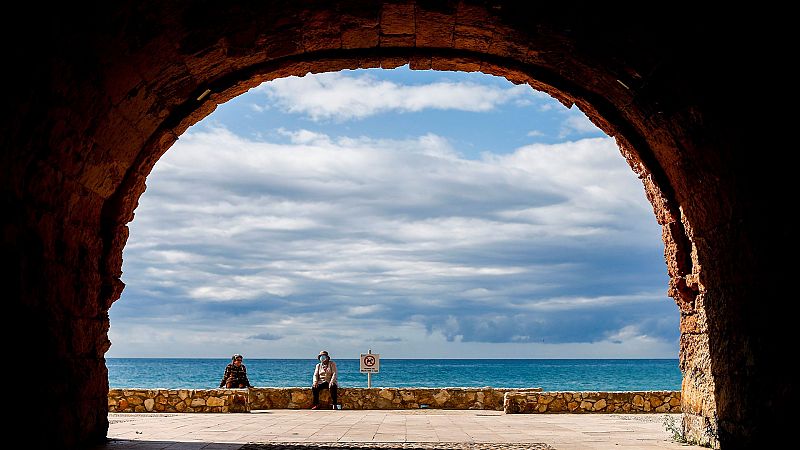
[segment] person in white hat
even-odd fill
[[[329,388],[332,402],[332,409],[336,409],[337,401],[337,387],[338,383],[337,378],[337,370],[336,363],[331,360],[327,351],[322,350],[317,357],[320,362],[316,364],[312,382],[312,386],[313,404],[312,409],[319,409],[319,392],[323,389]]]

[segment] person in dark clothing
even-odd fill
[[[219,388],[241,388],[252,387],[248,379],[246,371],[246,367],[242,364],[243,356],[239,354],[232,355],[232,362],[227,365],[221,382]]]

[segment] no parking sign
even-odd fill
[[[379,373],[380,363],[380,354],[368,353],[366,354],[360,354],[360,373]]]

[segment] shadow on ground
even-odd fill
[[[300,443],[292,442],[253,443],[249,444],[196,442],[155,441],[131,440],[127,439],[110,439],[104,444],[92,448],[91,450],[124,449],[141,449],[158,450],[162,449],[177,450],[316,450],[342,450],[350,449],[357,450],[370,449],[393,450],[555,450],[548,445],[543,443],[417,443],[410,442],[402,443],[377,443],[373,442],[359,443]]]
[[[305,450],[342,449],[371,449],[394,450],[524,450],[554,450],[549,445],[542,443],[526,443],[522,444],[504,443],[377,443],[371,442],[369,443],[280,443],[248,444],[242,447],[242,450]]]
[[[133,449],[140,450],[159,450],[163,449],[176,450],[238,450],[244,447],[242,443],[199,442],[183,442],[167,440],[155,440],[149,441],[145,440],[123,439],[109,439],[104,443],[91,448],[88,450],[110,450],[108,449],[123,450]]]

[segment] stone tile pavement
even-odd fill
[[[660,449],[697,448],[671,442],[663,424],[665,414],[555,414],[509,415],[494,411],[436,410],[401,410],[397,411],[375,410],[266,410],[243,414],[177,414],[109,413],[109,441],[95,450],[118,449],[217,449],[235,450],[249,443],[246,449],[316,450],[329,448],[452,449],[571,449]],[[676,420],[680,420],[680,415],[673,414]]]

